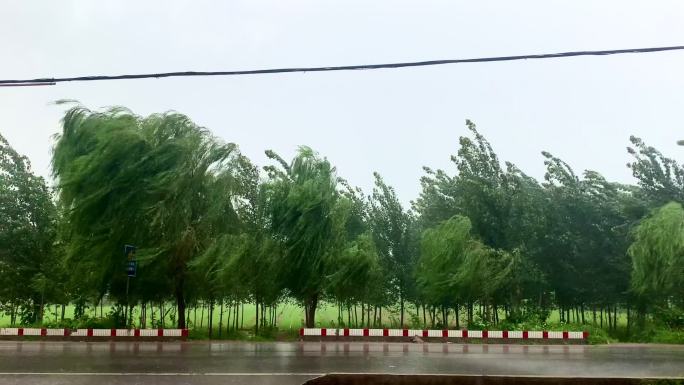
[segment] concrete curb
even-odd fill
[[[301,328],[299,334],[301,340],[316,340],[365,341],[410,342],[430,341],[457,342],[504,343],[526,343],[533,342],[556,343],[586,343],[590,334],[586,331],[509,331],[469,330],[465,329],[457,330],[394,329],[356,329],[308,328]]]
[[[0,328],[0,339],[13,339],[26,337],[36,339],[82,340],[111,340],[115,339],[128,340],[165,340],[178,339],[183,340],[187,339],[189,333],[188,329],[99,329],[87,328],[83,329],[51,328]]]

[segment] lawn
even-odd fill
[[[303,326],[304,322],[303,310],[300,306],[290,303],[283,303],[277,309],[277,324],[280,330],[295,330]],[[318,327],[339,327],[337,320],[338,311],[336,306],[322,303],[317,312],[316,317]],[[201,309],[192,309],[188,320],[190,328],[207,328],[208,311]],[[399,318],[398,311],[392,311],[388,309],[383,309],[383,324],[387,327],[399,327]],[[255,306],[251,304],[244,304],[244,319],[240,316],[245,328],[253,327],[255,320]],[[54,323],[59,319],[61,308],[46,307],[44,319],[45,323]],[[415,318],[415,307],[407,307],[405,318],[407,323],[411,322],[412,317]],[[554,310],[547,321],[550,325],[559,323],[559,312]],[[98,318],[101,310],[98,306],[96,315],[93,308],[89,308],[86,313],[89,318]],[[9,316],[5,314],[0,314],[0,326],[8,326],[10,322]],[[618,313],[618,324],[624,327],[627,323],[626,313]],[[65,318],[73,319],[74,307],[70,305],[66,307]],[[214,326],[217,327],[220,319],[220,312],[217,306],[214,312]],[[164,327],[175,327],[174,322],[167,315]],[[140,308],[136,308],[134,312],[134,322],[138,321]],[[110,311],[111,307],[106,304],[102,309],[105,316]],[[592,322],[591,312],[587,312],[586,317],[587,322]],[[155,310],[155,319],[159,320],[159,309],[158,306]],[[450,322],[451,326],[456,327],[452,312]],[[223,322],[224,326],[228,316],[226,307]],[[347,312],[343,311],[344,323],[347,319]],[[152,318],[148,309],[148,321]],[[361,316],[359,307],[358,312],[359,321]],[[165,305],[167,310],[171,303]],[[422,325],[415,325],[415,327],[422,327]]]

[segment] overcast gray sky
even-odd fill
[[[392,70],[78,83],[44,87],[0,88],[0,131],[19,152],[29,156],[36,172],[49,177],[50,150],[64,107],[50,104],[57,99],[77,99],[90,109],[122,104],[140,115],[177,109],[225,140],[237,143],[245,154],[262,166],[266,161],[263,151],[270,148],[289,158],[300,144],[309,145],[330,159],[350,182],[370,192],[373,171],[380,172],[406,202],[417,197],[422,165],[453,170],[448,157],[457,151],[458,136],[465,133],[464,119],[473,119],[501,157],[540,179],[543,175],[542,149],[561,157],[579,171],[589,168],[600,172],[613,181],[632,182],[625,148],[632,133],[679,160],[684,152],[674,141],[684,138],[684,52],[457,65]],[[522,1],[138,1],[0,1],[0,79],[193,70],[226,70],[294,66],[338,65],[657,46],[684,45],[684,1]]]

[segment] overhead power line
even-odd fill
[[[18,83],[14,84],[10,83],[0,83],[0,87],[10,87],[29,86],[45,86],[54,85],[57,83],[53,82],[41,82],[35,83],[28,82],[24,83]]]
[[[112,80],[181,77],[204,76],[226,76],[271,74],[305,72],[318,72],[387,69],[411,67],[433,66],[451,64],[512,61],[535,59],[547,59],[584,56],[604,56],[621,54],[646,53],[667,51],[684,50],[684,46],[671,46],[667,47],[637,48],[614,50],[565,52],[559,53],[509,56],[438,60],[376,64],[349,65],[343,66],[277,68],[267,69],[225,71],[187,71],[138,74],[85,76],[54,78],[16,79],[0,80],[0,86],[25,85],[47,85],[65,82],[76,82]]]

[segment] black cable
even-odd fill
[[[50,78],[0,80],[0,85],[18,85],[24,83],[51,83],[85,81],[156,78],[200,76],[226,76],[272,74],[281,73],[342,71],[353,70],[368,70],[392,68],[417,67],[451,64],[510,61],[533,59],[543,59],[584,56],[602,56],[632,53],[644,53],[679,50],[684,50],[684,46],[673,46],[669,47],[637,48],[631,49],[592,51],[581,51],[546,54],[508,56],[462,59],[440,60],[378,64],[318,67],[305,67],[228,71],[190,71],[140,74],[108,75]]]

